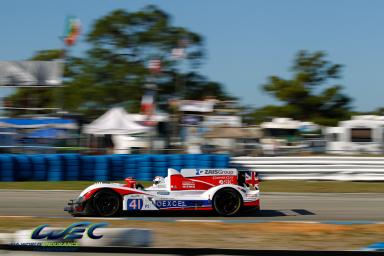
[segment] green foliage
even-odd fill
[[[19,89],[15,94],[9,97],[16,105],[26,105],[31,106],[31,102],[23,101],[28,93],[32,93],[35,102],[33,106],[57,106],[57,95],[64,104],[64,109],[74,112],[80,112],[92,117],[96,116],[111,107],[117,105],[125,107],[130,111],[138,111],[145,84],[155,83],[159,86],[158,99],[166,101],[168,97],[183,96],[189,99],[201,99],[208,95],[213,95],[219,98],[229,98],[219,83],[209,81],[196,73],[195,69],[200,65],[205,56],[204,41],[201,36],[182,27],[174,26],[169,15],[155,6],[151,5],[136,12],[130,12],[121,9],[113,11],[103,17],[96,20],[86,38],[90,48],[82,58],[66,55],[65,87],[58,92],[54,93],[45,92]],[[37,53],[32,60],[50,60],[60,58],[63,54],[62,50],[45,50]],[[162,73],[155,75],[151,74],[148,70],[148,62],[154,59],[162,60]],[[178,60],[172,57],[172,49],[181,47],[185,48],[184,60]],[[184,70],[185,74],[179,71]]]
[[[306,51],[301,51],[297,54],[292,67],[293,77],[290,79],[286,79],[276,76],[271,76],[266,84],[262,87],[264,91],[270,94],[283,103],[281,106],[267,106],[257,110],[251,115],[257,123],[263,120],[262,118],[274,116],[289,117],[299,120],[312,121],[324,125],[335,125],[339,120],[348,119],[350,112],[350,105],[351,99],[342,92],[343,86],[336,84],[328,85],[334,80],[340,78],[341,69],[341,65],[332,63],[325,60],[326,54],[320,51],[311,53]]]

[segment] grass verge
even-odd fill
[[[325,181],[301,181],[295,180],[289,181],[278,180],[274,181],[261,181],[260,188],[262,192],[299,192],[340,193],[384,193],[384,182],[359,182]],[[0,182],[0,189],[19,189],[42,190],[81,190],[95,182],[96,181],[71,181],[49,182],[42,181],[40,182],[31,182]],[[152,182],[145,181],[141,183],[145,186],[149,186]]]

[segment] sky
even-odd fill
[[[83,34],[87,33],[95,20],[115,9],[121,8],[131,11],[136,11],[148,4],[155,4],[173,16],[173,25],[185,27],[205,37],[207,57],[199,71],[211,79],[223,83],[227,91],[240,98],[242,103],[258,107],[268,104],[277,104],[275,100],[261,90],[261,85],[265,83],[270,75],[277,75],[288,79],[291,75],[289,68],[297,51],[304,49],[312,51],[322,50],[328,53],[328,59],[335,63],[344,64],[343,78],[335,82],[344,85],[346,93],[354,99],[353,104],[355,111],[369,111],[384,105],[383,99],[384,71],[384,1],[378,0],[261,0],[138,0],[65,0],[60,1],[44,0],[1,0],[0,11],[0,60],[26,60],[39,50],[61,48],[62,44],[59,37],[63,34],[66,15],[76,15],[82,22]],[[72,54],[80,56],[88,48],[82,35],[79,44],[73,47]],[[6,89],[0,89],[0,96],[9,93]]]

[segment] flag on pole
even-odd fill
[[[151,73],[155,73],[154,74],[162,72],[161,71],[161,61],[156,59],[154,60],[150,60],[149,63],[148,67]]]
[[[155,90],[146,90],[142,97],[141,104],[141,111],[146,117],[146,119],[144,123],[146,125],[153,125],[153,121],[151,119],[155,111],[155,104],[154,100],[155,96]]]
[[[72,16],[67,18],[65,33],[64,37],[64,41],[67,46],[71,46],[75,44],[78,37],[80,33],[81,28],[81,24],[79,19],[75,17]]]
[[[171,55],[173,59],[177,60],[185,58],[185,53],[184,48],[176,48],[172,49]]]

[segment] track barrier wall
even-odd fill
[[[232,167],[247,170],[251,169],[257,171],[261,179],[268,180],[332,180],[355,181],[384,181],[384,157],[333,157],[329,156],[319,157],[230,157],[224,154],[130,154],[100,155],[96,156],[72,154],[0,154],[0,181],[65,181],[88,180],[100,181],[121,180],[127,177],[134,177],[138,180],[151,180],[156,176],[166,176],[168,167],[179,170],[183,168],[228,168]]]
[[[92,156],[87,155],[73,154],[0,154],[0,181],[64,181],[87,180],[103,181],[112,180],[121,180],[127,177],[134,177],[138,180],[151,180],[156,176],[167,176],[167,168],[174,168],[178,170],[182,168],[229,168],[230,156],[223,154],[162,154],[123,154]]]

